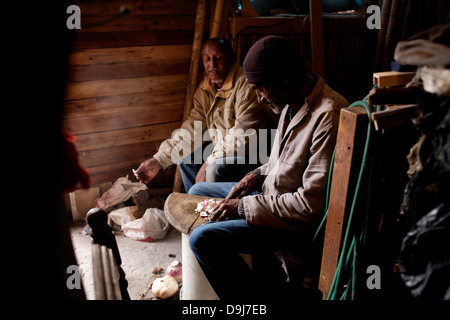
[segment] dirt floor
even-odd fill
[[[132,300],[151,300],[156,299],[150,290],[141,298],[141,294],[145,292],[147,287],[153,280],[152,273],[155,268],[159,267],[165,270],[170,263],[175,260],[181,261],[181,234],[171,226],[164,239],[158,240],[151,242],[143,242],[132,240],[124,236],[120,230],[114,232],[122,261],[122,267],[125,273],[128,284],[128,292]],[[73,245],[87,299],[91,300],[95,299],[92,272],[91,249],[91,237],[82,233],[86,223],[83,221],[71,222],[70,231]]]

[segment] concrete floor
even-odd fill
[[[128,284],[128,290],[131,300],[139,300],[141,295],[153,281],[152,272],[157,266],[165,270],[170,263],[175,260],[181,261],[181,234],[171,226],[164,239],[158,240],[151,242],[143,242],[132,240],[124,236],[122,231],[115,231],[116,239],[122,261],[122,267],[125,273]],[[82,234],[82,231],[86,224],[84,221],[71,222],[70,231],[73,245],[87,299],[91,300],[95,299],[92,272],[91,249],[91,236]],[[150,289],[141,300],[151,300],[156,299]]]

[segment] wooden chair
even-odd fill
[[[356,155],[363,146],[362,132],[367,125],[367,114],[362,107],[342,109],[336,149],[330,196],[329,210],[326,225],[326,230],[321,232],[325,234],[319,238],[324,239],[315,245],[314,256],[311,258],[311,250],[303,251],[287,250],[283,255],[290,281],[296,288],[311,289],[310,291],[315,297],[317,288],[325,299],[328,295],[335,272],[340,251],[341,240],[348,201],[347,197],[352,188],[352,183],[350,176],[352,163],[359,161]],[[188,235],[197,227],[206,221],[194,212],[197,203],[205,199],[204,197],[183,194],[174,192],[167,199],[165,205],[165,214],[171,224],[178,230]],[[251,259],[246,256],[246,260],[251,266]],[[312,270],[312,274],[307,273]],[[320,275],[315,273],[320,271]]]

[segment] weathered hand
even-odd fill
[[[226,198],[226,199],[230,199],[234,198],[238,199],[242,198],[242,197],[250,194],[254,190],[254,186],[257,181],[257,176],[254,174],[249,174],[240,180],[237,184],[233,186]]]
[[[154,158],[150,158],[141,163],[137,170],[135,172],[140,182],[145,184],[150,183],[153,179],[159,172],[162,168],[158,161]]]
[[[210,220],[213,221],[222,221],[238,219],[239,218],[238,209],[240,199],[224,199],[214,208],[213,209],[210,215]]]

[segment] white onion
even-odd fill
[[[167,275],[174,277],[177,281],[177,282],[181,282],[182,280],[182,264],[180,261],[176,260],[175,259],[172,263],[171,262],[167,268],[166,272],[166,276]]]

